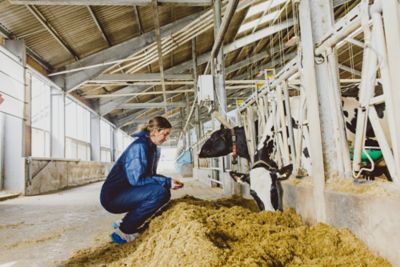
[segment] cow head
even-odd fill
[[[292,163],[279,169],[275,162],[269,158],[267,161],[263,160],[258,161],[252,168],[249,175],[233,171],[229,172],[230,176],[235,182],[242,183],[246,183],[250,185],[250,193],[255,200],[260,210],[274,211],[275,210],[282,210],[282,189],[280,184],[280,180],[287,179],[291,174],[293,170],[293,166]]]
[[[274,211],[275,210],[282,210],[282,190],[280,180],[287,179],[291,175],[293,168],[292,163],[282,168],[274,170],[270,169],[267,165],[258,165],[254,166],[250,172],[250,193],[255,200],[260,210]]]
[[[200,158],[217,157],[223,156],[227,155],[232,152],[232,133],[231,129],[222,128],[222,129],[216,131],[212,133],[210,137],[204,144],[201,149],[199,156]],[[235,127],[234,130],[236,136],[236,140],[237,152],[238,156],[245,158],[249,160],[250,158],[247,147],[245,132],[243,127]]]

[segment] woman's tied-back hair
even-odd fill
[[[160,129],[158,130],[164,129],[168,129],[172,128],[172,126],[169,121],[165,118],[161,116],[157,116],[151,119],[150,119],[148,123],[143,125],[139,126],[139,131],[143,131],[146,130],[150,132],[154,129]]]

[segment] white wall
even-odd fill
[[[16,57],[0,46],[0,92],[3,96],[5,100],[0,106],[0,112],[3,113],[4,121],[4,134],[3,159],[3,176],[4,180],[3,184],[5,190],[20,192],[24,192],[24,180],[25,168],[23,154],[23,142],[24,138],[23,133],[23,121],[24,99],[24,68],[20,59]]]
[[[51,88],[48,82],[46,81],[47,79],[39,75],[32,71],[31,86],[31,111],[32,143],[32,157],[50,157],[51,150],[50,152],[51,110]]]
[[[5,128],[4,151],[6,156],[4,158],[4,189],[15,192],[24,192],[25,186],[25,170],[24,157],[22,157],[23,147],[23,123],[21,119],[10,116],[5,116]]]
[[[100,125],[100,119],[97,115],[91,114],[90,115],[90,133],[91,153],[91,160],[94,161],[100,161],[101,159],[101,151],[100,146],[101,146]]]
[[[175,167],[175,163],[176,157],[175,159],[176,153],[176,148],[166,147],[161,147],[161,153],[160,160],[158,164],[157,172],[161,174],[172,173],[176,172]]]
[[[65,111],[64,107],[65,105],[65,97],[63,93],[57,88],[52,88],[51,93],[51,129],[52,133],[51,138],[51,156],[55,158],[64,158],[65,156]]]

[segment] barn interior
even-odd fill
[[[111,258],[139,251],[149,240],[167,239],[154,233],[159,219],[173,215],[181,200],[187,213],[189,204],[213,208],[209,202],[187,199],[186,194],[207,201],[230,197],[258,202],[251,190],[260,195],[272,185],[254,171],[262,160],[268,175],[290,165],[291,173],[278,181],[278,208],[255,213],[279,215],[292,208],[309,227],[325,224],[338,229],[347,229],[374,255],[382,257],[382,261],[370,261],[368,266],[400,266],[400,124],[400,77],[397,73],[400,60],[400,3],[395,0],[158,0],[0,0],[0,266],[135,266],[133,257],[126,261]],[[157,218],[143,237],[126,249],[110,245],[111,224],[122,216],[106,212],[98,202],[101,187],[113,165],[134,140],[133,133],[156,116],[164,116],[172,125],[170,137],[161,147],[161,156],[157,172],[178,179],[186,185],[181,190],[172,190],[171,208]],[[259,254],[265,261],[256,261],[252,254],[263,246],[252,240],[250,252],[243,248],[238,261],[212,261],[201,258],[202,250],[184,244],[168,250],[175,258],[149,256],[140,266],[284,266],[290,263],[278,261],[265,251]],[[230,137],[224,140],[230,150],[221,156],[199,155],[213,134],[221,138],[220,129],[226,129]],[[294,266],[330,266],[335,262],[340,266],[350,266],[338,256],[318,264],[300,260]],[[220,236],[212,236],[211,243],[221,250],[235,246]],[[266,138],[271,140],[272,151],[260,157],[260,149],[266,148]],[[352,248],[354,267],[365,254],[356,254]],[[248,181],[233,177],[232,172],[248,175]],[[232,135],[236,126],[243,130],[245,136]],[[214,259],[221,259],[220,252],[208,249]],[[246,147],[249,158],[241,157],[242,145]],[[210,152],[215,152],[219,145],[212,144]],[[338,230],[327,238],[343,233]],[[270,161],[277,165],[272,172]],[[319,248],[329,245],[321,242]]]

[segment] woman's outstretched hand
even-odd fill
[[[184,185],[183,183],[175,179],[172,179],[171,184],[171,189],[175,190],[178,189],[182,188]]]

